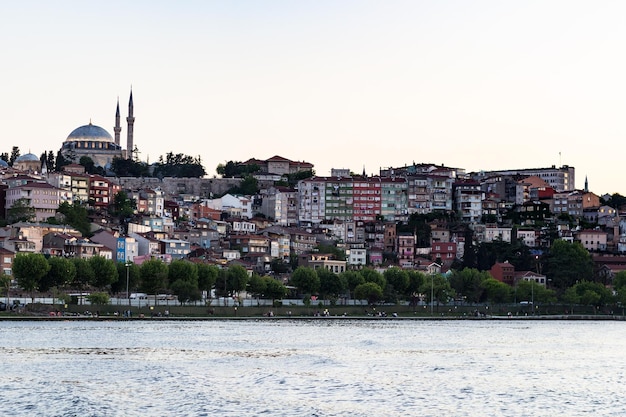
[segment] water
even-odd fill
[[[489,321],[335,320],[322,318],[318,320],[201,321],[98,321],[0,322],[0,407],[4,415],[19,416],[356,416],[625,416],[626,398],[622,384],[626,375],[626,324],[622,322],[521,321],[511,320]]]

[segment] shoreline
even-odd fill
[[[270,317],[264,316],[206,316],[134,317],[125,317],[105,315],[95,316],[80,316],[68,315],[64,316],[10,315],[0,315],[0,321],[279,321],[284,320],[307,321],[339,320],[366,321],[487,321],[595,321],[626,321],[626,316],[608,315],[547,315],[525,316],[483,316],[479,317],[471,316],[400,316],[396,317],[390,316],[385,317],[373,316],[277,316]]]

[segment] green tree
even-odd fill
[[[409,278],[409,285],[407,289],[407,294],[413,296],[418,294],[426,278],[425,274],[423,272],[412,270],[407,271]]]
[[[119,279],[118,271],[114,262],[101,256],[93,256],[88,261],[90,266],[94,274],[93,279],[90,283],[95,287],[101,289],[108,288]]]
[[[373,269],[369,268],[363,268],[360,272],[366,282],[374,282],[384,291],[385,287],[387,283],[385,277],[380,273]]]
[[[165,288],[168,274],[168,268],[165,263],[158,259],[150,259],[141,264],[140,273],[142,287],[147,294],[156,294],[161,290]]]
[[[111,214],[119,219],[120,223],[126,222],[133,216],[136,209],[136,203],[134,199],[129,198],[128,194],[123,191],[119,191],[114,195],[112,207]]]
[[[370,305],[374,304],[383,299],[383,291],[377,283],[373,282],[366,282],[359,285],[355,288],[355,298],[360,300],[366,299]]]
[[[115,266],[117,271],[117,280],[111,284],[111,289],[112,293],[123,293],[125,297],[129,297],[132,292],[141,286],[140,283],[140,266],[129,261],[128,267],[125,262],[116,262]],[[126,293],[127,289],[127,281],[128,283],[128,294]]]
[[[335,260],[346,261],[346,256],[345,251],[341,249],[334,245],[319,244],[315,247],[318,253],[325,254],[329,254],[333,256]]]
[[[19,147],[15,146],[13,146],[12,149],[11,154],[8,161],[10,166],[13,166],[16,160],[20,155],[20,152]]]
[[[320,285],[320,280],[315,270],[309,267],[300,266],[292,273],[291,280],[291,284],[298,288],[302,294],[315,294],[319,291]]]
[[[257,274],[253,274],[248,283],[248,290],[253,297],[257,298],[261,298],[264,294],[267,288],[267,281]]]
[[[576,284],[565,292],[563,300],[571,304],[578,304],[592,306],[596,308],[611,304],[614,300],[612,292],[603,285],[599,283],[586,281],[583,281]]]
[[[348,270],[340,274],[347,284],[348,289],[353,293],[356,287],[361,284],[365,283],[363,276],[357,271],[352,270]]]
[[[490,278],[489,273],[472,268],[464,268],[462,271],[454,270],[450,278],[450,285],[455,290],[456,294],[464,296],[469,302],[476,303],[482,301],[483,297],[484,286],[482,285],[484,281]]]
[[[516,289],[516,297],[518,301],[527,301],[537,303],[551,303],[557,300],[556,299],[554,291],[546,288],[545,286],[538,284],[534,281],[520,280],[522,281],[517,282]]]
[[[172,283],[170,287],[173,292],[177,297],[179,302],[183,305],[189,302],[193,302],[201,300],[202,298],[201,292],[192,280],[187,280],[183,278],[178,278]]]
[[[27,222],[35,219],[35,208],[30,205],[30,201],[25,198],[20,198],[14,202],[12,206],[8,209],[7,214],[7,219],[10,224],[15,223],[23,221]]]
[[[83,166],[88,174],[95,174],[96,172],[96,167],[94,162],[93,159],[87,156],[82,156],[79,161],[79,164]]]
[[[94,292],[90,294],[85,298],[93,305],[106,305],[110,303],[110,297],[108,293],[104,292]]]
[[[39,286],[39,290],[44,292],[54,287],[63,287],[74,281],[76,273],[75,265],[68,259],[61,257],[51,257],[46,260],[50,264],[50,268],[45,276],[41,280]]]
[[[238,293],[245,290],[246,288],[249,277],[248,272],[245,268],[240,265],[233,265],[228,268],[228,287],[230,291],[234,294]]]
[[[91,265],[88,260],[80,258],[71,258],[71,260],[74,265],[76,273],[74,279],[74,280],[71,284],[74,288],[81,291],[85,289],[90,283],[94,282],[95,275]]]
[[[26,253],[18,253],[13,262],[12,267],[13,274],[17,280],[18,285],[26,291],[31,293],[31,298],[34,303],[34,296],[33,292],[37,289],[42,278],[46,275],[50,268],[50,266],[45,258],[42,254],[34,253],[24,254]]]
[[[207,297],[211,297],[211,291],[215,285],[219,273],[219,269],[216,265],[199,264],[197,265],[198,271],[198,287],[200,291],[206,291]]]
[[[593,262],[591,256],[587,250],[578,242],[572,243],[562,240],[556,240],[552,246],[546,258],[545,267],[545,273],[548,278],[552,280],[552,285],[558,289],[563,290],[574,285],[578,281],[588,281],[592,280],[593,274]]]
[[[50,150],[47,154],[46,157],[46,166],[48,171],[50,172],[55,171],[55,159],[54,152]]]
[[[8,304],[8,300],[10,292],[10,287],[12,279],[11,276],[10,276],[3,272],[1,272],[0,275],[0,287],[5,294],[7,299],[7,306]]]
[[[198,269],[197,265],[186,260],[179,259],[172,261],[168,267],[168,279],[170,283],[180,280],[191,282],[196,288],[198,285]]]
[[[141,286],[141,267],[133,262],[128,262],[128,266],[123,262],[115,262],[115,268],[117,271],[117,280],[111,284],[111,293],[125,293],[127,298],[128,298],[132,292]],[[128,295],[126,292],[126,278],[128,278]]]
[[[319,289],[320,295],[324,298],[330,298],[331,300],[335,300],[342,294],[346,291],[347,287],[347,283],[344,277],[336,274],[329,270],[324,268],[316,271],[320,284]]]
[[[425,295],[429,303],[434,301],[438,304],[447,302],[454,297],[455,293],[447,279],[442,274],[435,274],[426,278],[420,290],[421,293]]]
[[[83,236],[91,236],[91,226],[87,209],[82,203],[78,201],[72,204],[63,201],[58,207],[57,212],[62,214],[64,219],[61,224],[68,224],[80,231]]]
[[[273,301],[281,299],[287,294],[287,288],[282,283],[275,279],[268,276],[266,276],[261,279],[266,282],[265,283],[266,288],[264,293],[266,297]]]
[[[407,289],[409,288],[410,282],[409,274],[405,271],[397,267],[393,267],[386,270],[383,275],[388,285],[391,285],[395,291],[400,294],[406,295]]]
[[[491,277],[489,277],[481,282],[481,287],[482,285],[484,291],[483,296],[487,301],[493,304],[502,304],[507,303],[511,301],[511,294],[512,290],[510,286]]]

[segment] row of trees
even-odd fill
[[[301,294],[308,300],[313,294],[334,301],[343,296],[348,294],[351,298],[367,300],[371,305],[380,301],[393,302],[405,300],[415,303],[421,295],[427,301],[447,302],[454,294],[448,280],[440,274],[428,276],[419,271],[411,270],[405,270],[395,267],[389,268],[382,273],[370,268],[366,268],[359,270],[350,270],[337,274],[325,269],[315,269],[300,266],[294,271],[291,278],[291,283],[298,288]]]
[[[47,258],[41,254],[20,254],[16,256],[13,265],[13,273],[18,285],[34,297],[34,292],[95,290],[110,294],[126,294],[127,284],[129,291],[140,291],[150,294],[156,294],[164,292],[174,294],[182,304],[201,300],[203,291],[210,293],[213,289],[218,297],[237,297],[241,291],[248,290],[257,297],[276,299],[282,298],[286,293],[286,286],[270,277],[262,277],[254,275],[250,278],[246,269],[238,265],[222,268],[211,265],[194,263],[184,260],[174,260],[169,265],[157,259],[148,260],[140,265],[119,263],[98,256],[87,259],[75,258],[51,257]]]

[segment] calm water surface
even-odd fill
[[[0,402],[4,416],[342,416],[626,416],[625,378],[626,374],[626,322],[513,321],[427,321],[395,320],[367,321],[322,319],[310,321],[287,320],[231,321],[136,321],[0,322]]]

